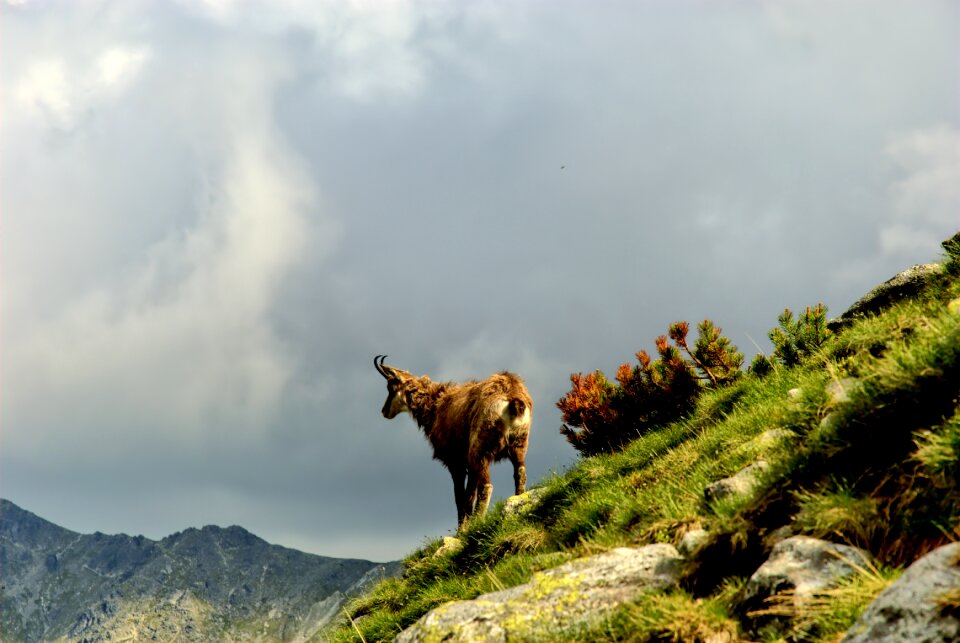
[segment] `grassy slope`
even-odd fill
[[[623,608],[584,640],[698,640],[723,631],[735,639],[745,634],[737,596],[746,579],[765,558],[782,529],[864,547],[875,555],[879,563],[795,615],[793,632],[760,632],[761,639],[774,640],[784,635],[810,640],[833,640],[852,623],[866,604],[914,558],[945,542],[960,539],[960,295],[957,257],[921,296],[863,320],[831,339],[818,357],[799,367],[778,369],[761,380],[749,375],[733,386],[702,396],[693,416],[637,439],[621,453],[584,459],[567,472],[540,482],[546,496],[526,515],[505,517],[500,504],[461,533],[465,546],[453,555],[432,557],[442,541],[435,541],[407,557],[405,577],[384,582],[349,606],[349,615],[332,634],[332,641],[389,640],[436,605],[527,582],[535,571],[614,547],[678,541],[690,529],[706,528],[712,536],[690,561],[681,588],[647,596]],[[760,488],[748,496],[707,505],[702,496],[707,484],[732,474],[760,457],[772,464]],[[824,389],[830,381],[853,376],[861,381],[846,404],[834,405]],[[797,437],[780,442],[755,439],[770,428],[788,428]],[[794,387],[802,390],[800,396],[787,396]]]

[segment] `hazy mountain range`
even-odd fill
[[[376,580],[398,572],[400,564],[318,556],[270,544],[240,527],[189,529],[156,541],[140,536],[73,533],[0,498],[0,637],[3,641],[160,639],[165,640],[305,640],[314,636],[339,610],[343,600]]]

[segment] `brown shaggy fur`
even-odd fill
[[[492,463],[508,457],[514,466],[515,493],[523,493],[526,485],[525,458],[528,442],[533,403],[521,378],[510,372],[495,374],[482,381],[469,381],[461,384],[433,382],[428,376],[413,377],[409,372],[382,364],[382,356],[376,368],[387,380],[388,396],[383,408],[383,416],[390,419],[405,411],[410,413],[432,445],[435,458],[444,464],[453,479],[459,526],[471,515],[484,515],[492,492],[489,470]]]

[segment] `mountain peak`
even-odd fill
[[[50,546],[66,538],[75,537],[77,534],[54,524],[20,507],[8,499],[0,498],[0,537],[29,546]]]
[[[315,631],[356,586],[378,568],[387,576],[397,572],[397,564],[382,566],[368,561],[326,558],[270,544],[240,526],[189,528],[158,541],[139,536],[74,533],[45,520],[4,499],[0,499],[0,561],[3,565],[3,590],[0,594],[0,640],[45,640],[63,637],[92,639],[121,638],[144,616],[182,629],[153,633],[162,639],[168,634],[182,641],[185,630],[193,633],[196,640],[243,638],[243,623],[257,622],[279,636],[268,634],[264,638],[289,638],[288,633],[306,636]],[[197,622],[197,609],[208,616]]]

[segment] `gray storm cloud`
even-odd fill
[[[885,150],[895,167],[896,177],[890,185],[890,195],[894,206],[892,220],[880,232],[880,242],[883,252],[891,254],[920,250],[931,247],[938,239],[943,230],[959,225],[960,217],[957,207],[960,201],[960,129],[946,124],[940,124],[927,128],[903,133],[895,137]]]
[[[218,141],[210,168],[197,168],[199,179],[189,224],[143,248],[123,271],[102,286],[65,298],[55,316],[40,320],[10,319],[7,331],[16,338],[4,356],[11,372],[22,374],[7,397],[8,445],[30,444],[32,452],[70,458],[72,450],[57,450],[77,440],[86,441],[90,429],[107,438],[102,455],[109,457],[135,443],[196,447],[213,440],[243,440],[258,432],[279,409],[280,398],[294,368],[295,355],[270,326],[269,313],[278,284],[308,251],[323,255],[335,243],[336,229],[317,214],[317,192],[305,168],[272,124],[269,104],[272,80],[255,60],[246,60],[243,69],[226,83],[228,91],[193,113],[206,121],[208,141]],[[28,69],[22,82],[29,103],[54,96],[57,109],[39,116],[56,119],[49,127],[70,122],[71,87],[61,85],[62,76],[45,77],[42,81],[58,88],[40,91],[35,70]],[[70,410],[71,424],[80,431],[64,432],[64,413]],[[183,101],[205,93],[183,94]]]

